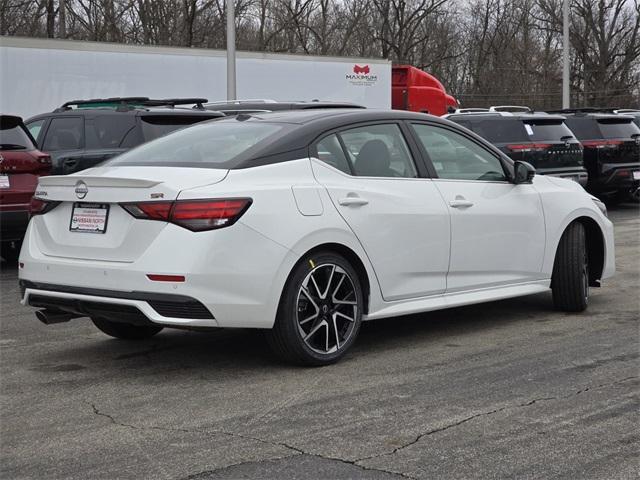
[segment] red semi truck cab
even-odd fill
[[[415,67],[407,65],[393,65],[392,70],[392,108],[394,109],[428,113],[440,116],[448,113],[448,108],[458,108],[458,102],[454,97],[448,94],[440,81],[433,76]]]

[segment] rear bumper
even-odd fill
[[[147,324],[151,322],[169,322],[180,326],[178,319],[189,320],[214,320],[214,315],[198,300],[186,296],[143,292],[126,292],[78,287],[44,284],[21,280],[20,285],[23,299],[22,303],[30,306],[95,318],[114,319],[133,324]]]
[[[25,206],[12,210],[0,210],[0,236],[3,242],[6,241],[18,241],[23,239],[29,220],[29,207]]]
[[[602,164],[600,170],[599,178],[589,178],[588,188],[591,192],[598,193],[612,193],[623,190],[632,190],[640,186],[640,179],[634,177],[634,172],[640,172],[640,163],[627,163],[623,164]],[[640,173],[635,173],[637,177]]]
[[[39,248],[33,221],[27,231],[20,255],[19,277],[24,291],[21,304],[61,311],[84,316],[99,316],[116,320],[132,314],[133,321],[139,317],[163,326],[263,328],[272,328],[283,285],[291,266],[298,259],[291,251],[261,235],[239,222],[229,228],[217,231],[194,233],[180,227],[169,224],[139,258],[132,262],[121,262],[70,258],[45,255]],[[185,275],[185,282],[164,282],[152,281],[147,277],[148,273]]]

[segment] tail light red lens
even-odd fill
[[[543,150],[551,147],[551,144],[530,143],[528,144],[516,144],[508,145],[507,148],[512,151],[528,151]]]
[[[585,148],[599,148],[614,147],[622,144],[624,142],[621,140],[595,140],[593,141],[583,141],[582,144]]]
[[[50,201],[44,200],[34,197],[32,197],[30,205],[29,213],[30,211],[30,216],[41,215],[46,213],[50,211],[62,202],[55,201]]]
[[[141,219],[158,220],[170,222],[193,231],[203,231],[221,228],[232,225],[242,216],[252,203],[252,198],[233,198],[227,199],[181,200],[173,202],[143,202],[132,204],[122,204],[121,206],[133,216]]]

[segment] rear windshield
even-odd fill
[[[569,127],[578,139],[582,140],[601,139],[630,138],[632,135],[640,133],[640,129],[629,119],[597,119],[592,117],[578,118],[568,118],[566,122]]]
[[[636,134],[640,134],[640,129],[631,121],[622,122],[614,120],[610,120],[599,120],[598,123],[603,136],[603,138],[609,139],[614,138],[630,138]]]
[[[476,133],[492,143],[523,142],[528,141],[529,137],[522,122],[516,119],[498,118],[493,119],[479,120],[474,120],[470,122],[471,129]]]
[[[276,124],[234,121],[225,123],[203,123],[178,131],[144,144],[120,155],[109,161],[106,165],[131,166],[165,166],[215,168],[232,168],[244,158],[259,150],[275,138],[285,125]]]
[[[14,122],[7,122],[9,121],[0,123],[0,150],[33,150],[35,147],[29,136],[21,125]]]
[[[524,123],[529,139],[535,142],[540,141],[550,141],[559,142],[564,137],[573,137],[573,134],[569,128],[561,121],[544,121],[537,120],[533,121],[525,121]]]
[[[219,118],[217,117],[193,116],[142,116],[141,118],[142,132],[145,142],[158,138],[186,126],[214,118]]]

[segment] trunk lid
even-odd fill
[[[120,203],[176,200],[181,190],[218,183],[226,177],[229,170],[202,168],[142,167],[98,167],[67,176],[52,176],[41,179],[36,192],[36,197],[49,201],[62,202],[48,213],[34,217],[32,221],[33,235],[40,251],[49,256],[106,261],[133,262],[147,249],[168,223],[158,221],[136,219],[121,207]],[[79,212],[74,207],[79,208],[96,208],[103,216],[106,208],[106,223],[104,233],[71,231],[71,217]]]

